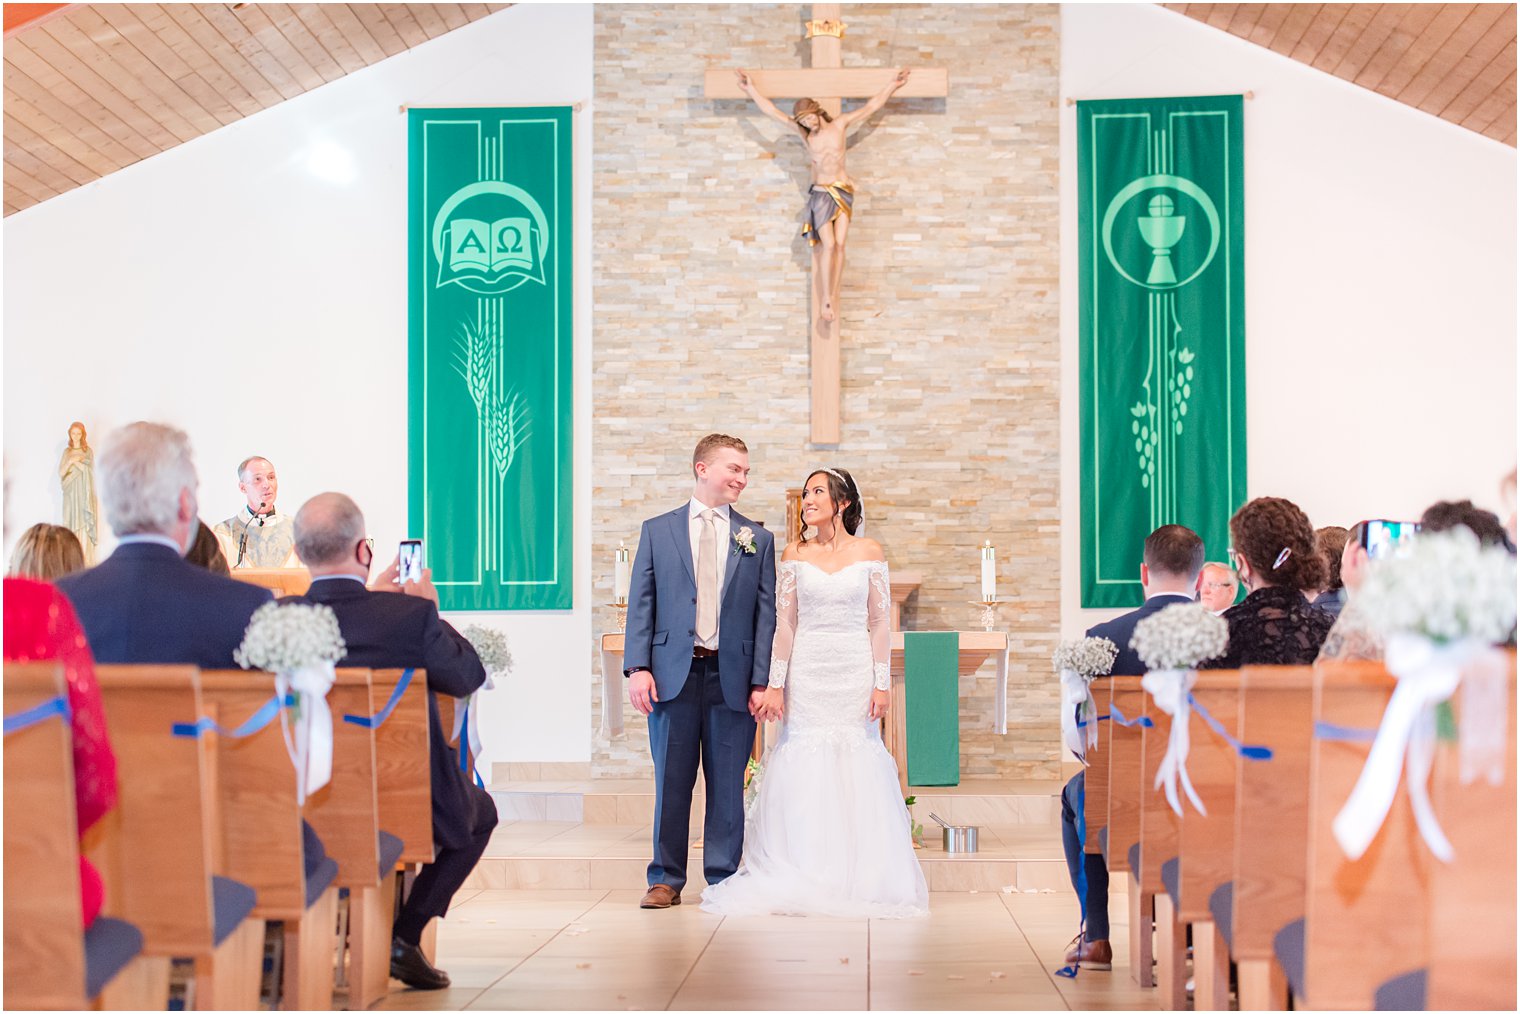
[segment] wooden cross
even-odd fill
[[[842,68],[841,47],[845,25],[840,21],[840,4],[813,4],[808,37],[811,44],[811,68],[752,70],[749,75],[759,93],[771,99],[813,97],[835,118],[841,113],[842,98],[868,98],[878,93],[892,78],[896,68]],[[840,441],[840,359],[839,336],[841,308],[836,305],[834,321],[822,321],[816,285],[810,280],[811,379],[810,441],[815,445],[837,445]],[[945,69],[914,67],[909,81],[895,94],[899,98],[948,96],[948,73]],[[733,67],[706,70],[703,95],[720,99],[747,98],[735,79]]]

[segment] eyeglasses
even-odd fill
[[[1234,581],[1204,581],[1201,587],[1206,590],[1221,590],[1232,589],[1237,586]]]

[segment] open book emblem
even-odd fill
[[[446,200],[433,220],[432,249],[438,265],[437,287],[454,284],[480,295],[501,295],[529,281],[546,285],[544,262],[549,244],[548,222],[538,202],[524,190],[499,181],[483,181],[461,188]]]

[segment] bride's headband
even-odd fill
[[[860,519],[863,524],[864,519],[863,494],[857,482],[847,478],[839,472],[831,468],[826,467],[816,470],[814,474],[821,472],[828,474],[839,480],[845,487],[847,495],[853,493],[854,502],[860,511]]]

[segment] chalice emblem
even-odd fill
[[[1186,216],[1176,215],[1174,201],[1166,194],[1156,194],[1147,203],[1148,216],[1137,217],[1136,223],[1143,239],[1152,249],[1153,258],[1147,279],[1147,285],[1175,285],[1178,280],[1172,263],[1171,250],[1181,239],[1187,223]]]

